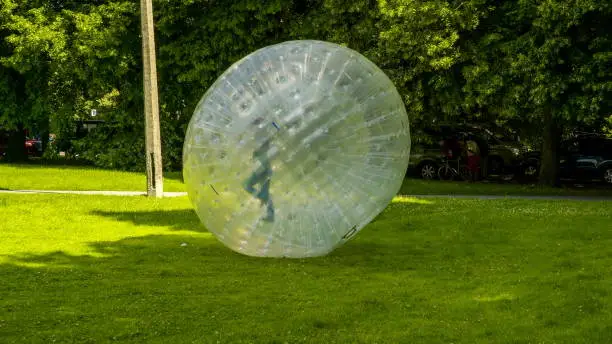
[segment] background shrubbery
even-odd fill
[[[154,1],[155,11],[164,166],[167,170],[180,168],[183,136],[194,107],[205,91],[223,71],[240,58],[259,48],[290,39],[319,39],[344,44],[361,52],[385,70],[397,86],[407,106],[414,134],[418,136],[423,128],[442,121],[479,122],[514,128],[525,139],[537,138],[543,141],[543,165],[556,165],[556,149],[561,136],[577,127],[598,131],[609,130],[612,105],[612,5],[597,0],[530,2],[503,2],[486,0],[443,1],[379,0],[275,0],[262,2],[256,0],[182,1]],[[22,127],[45,136],[50,131],[71,144],[73,153],[100,166],[133,170],[143,170],[144,131],[143,126],[140,20],[138,1],[80,1],[2,0],[0,10],[0,126],[12,130]],[[75,139],[72,132],[75,121],[87,119],[93,107],[107,124],[85,138]],[[552,182],[555,169],[542,168],[543,182]]]

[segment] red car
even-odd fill
[[[26,154],[29,156],[41,156],[42,154],[42,142],[40,139],[32,138],[27,138],[26,136],[25,144]]]
[[[28,156],[42,156],[42,141],[39,139],[26,137],[24,144],[25,151]],[[0,158],[6,155],[8,148],[9,137],[8,133],[4,132],[5,131],[0,131]]]

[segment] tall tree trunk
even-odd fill
[[[10,132],[9,137],[6,159],[11,162],[19,162],[27,160],[27,156],[25,146],[25,134],[24,130],[23,125],[19,124],[17,129]]]
[[[548,108],[547,111],[544,115],[543,138],[541,164],[539,179],[539,184],[545,186],[558,186],[558,171],[559,163],[558,150],[561,132],[560,127],[555,121],[550,110]]]

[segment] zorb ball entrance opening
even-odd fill
[[[285,257],[309,257],[327,254],[350,239],[384,209],[399,190],[407,168],[410,146],[408,118],[401,98],[391,81],[377,66],[355,51],[338,45],[319,41],[290,41],[258,50],[234,64],[210,87],[197,106],[188,128],[184,148],[184,176],[190,198],[201,221],[220,241],[233,250],[250,256]]]

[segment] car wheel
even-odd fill
[[[521,177],[526,181],[535,181],[538,177],[539,172],[538,167],[536,164],[532,163],[527,163],[523,168]]]
[[[603,178],[606,183],[612,185],[612,167],[606,167],[608,168],[604,168]]]
[[[523,172],[526,177],[533,178],[536,176],[537,176],[538,171],[537,166],[533,165],[527,165],[524,170]]]
[[[432,163],[427,162],[421,165],[420,171],[420,175],[422,179],[429,180],[434,179],[436,176],[436,166]]]

